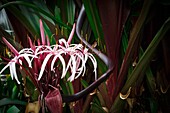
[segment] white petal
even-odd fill
[[[54,64],[56,60],[58,57],[58,55],[54,56],[54,57],[51,63],[51,72],[53,70]]]
[[[44,53],[51,53],[51,51],[45,50],[35,53],[36,57],[37,56]]]
[[[94,56],[90,53],[88,53],[89,57],[91,60],[93,64],[94,68],[94,70],[93,70],[95,74],[95,80],[97,80],[97,70],[96,72],[97,66],[97,62]]]
[[[20,84],[20,83],[18,79],[16,71],[16,66],[14,61],[11,65],[13,75],[18,84]]]
[[[41,46],[36,46],[35,54],[37,54],[41,48],[44,48]]]
[[[29,67],[32,68],[32,64],[31,66],[32,60],[35,58],[39,58],[35,55],[28,54],[24,53],[26,54],[22,54],[18,56],[19,62],[21,60],[19,59],[20,57],[24,57],[27,62]],[[31,57],[31,61],[30,58],[29,57]]]
[[[53,51],[54,50],[50,47],[52,46],[45,46],[45,50]]]
[[[77,70],[79,71],[77,76],[74,78],[76,79],[82,74],[82,77],[84,75],[86,67],[85,66],[86,61],[85,63],[84,59],[81,55],[77,54],[78,58],[81,59],[81,63],[82,61],[81,65]],[[82,70],[83,71],[83,75],[82,72]]]
[[[22,61],[23,60],[19,59],[19,64],[22,65]],[[20,66],[20,69],[22,69],[22,66]]]
[[[76,64],[75,57],[71,55],[71,57],[70,58],[72,62],[70,63],[73,65],[70,65],[71,70],[72,74],[71,75],[68,79],[68,81],[72,82],[74,80],[76,72]]]
[[[64,59],[60,54],[59,57],[59,58],[61,62],[63,67],[62,74],[62,78],[65,76],[64,71],[65,73],[66,68],[65,70],[66,66]]]
[[[94,66],[94,69],[98,68],[97,67],[97,62],[94,56],[90,53],[88,53],[89,57],[91,60]]]
[[[68,62],[67,66],[65,70],[65,72],[63,72],[62,76],[63,75],[61,78],[62,80],[64,78],[71,64],[71,57]]]
[[[33,50],[30,48],[25,48],[21,50],[20,50],[19,54],[25,53],[32,54],[33,54]]]
[[[62,52],[56,53],[58,55],[55,55],[51,63],[51,72],[53,70],[54,64],[57,58],[59,57],[57,56],[64,53],[64,51],[60,51]]]
[[[13,81],[14,74],[13,76],[13,72],[12,65],[9,66],[10,70],[10,74]]]
[[[39,75],[38,80],[40,80],[42,76],[45,69],[45,67],[48,61],[53,54],[48,54],[44,60],[42,65],[41,68]]]
[[[55,56],[54,57],[51,63],[51,72],[53,70],[54,64],[57,58],[59,58],[62,64],[63,70],[62,69],[62,74],[61,78],[62,78],[66,75],[64,73],[66,69],[66,65],[64,59],[61,55],[63,53],[65,53],[63,51],[61,52]]]
[[[65,47],[68,47],[69,46],[66,41],[65,39],[60,39],[59,42],[60,45],[64,44]]]

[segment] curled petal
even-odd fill
[[[74,56],[70,56],[71,61],[72,61],[70,66],[72,74],[71,75],[68,79],[68,81],[72,82],[74,80],[76,72],[76,61]]]
[[[52,52],[54,50],[50,47],[52,46],[36,46],[36,49],[34,53],[35,53],[35,55],[44,53],[45,52]]]
[[[13,73],[12,65],[11,65],[9,66],[10,70],[10,74],[13,81],[14,76]],[[10,63],[12,64],[12,62]]]
[[[42,47],[43,46],[36,46],[35,54],[37,54],[40,50],[41,52]]]
[[[53,47],[53,51],[57,51],[58,49],[58,44],[54,45],[50,47]]]
[[[62,74],[61,78],[63,78],[65,76],[64,73],[66,69],[65,70],[66,66],[64,59],[61,55],[63,53],[59,53],[61,54],[57,54],[56,57],[55,55],[51,63],[51,70],[53,70],[54,64],[57,58],[59,58],[62,64],[63,70],[62,69]]]
[[[44,46],[45,48],[45,50],[53,51],[52,47],[50,46]]]
[[[41,69],[39,75],[38,80],[40,80],[42,76],[45,69],[45,67],[48,61],[53,54],[48,54],[45,58],[41,67]]]
[[[19,54],[24,54],[25,53],[29,54],[33,54],[33,50],[29,48],[25,48],[21,50],[20,49]]]
[[[16,66],[14,61],[11,65],[14,77],[18,84],[20,84],[20,83],[18,79],[16,71]]]
[[[10,71],[11,77],[13,80],[13,76],[19,85],[20,83],[17,76],[16,69],[15,62],[12,62],[10,66]]]
[[[60,45],[64,44],[65,47],[68,47],[68,45],[65,39],[60,39],[59,42]]]
[[[92,62],[94,67],[95,79],[96,81],[97,79],[97,73],[96,68],[97,70],[97,62],[93,55],[90,53],[88,53],[89,57],[90,58]]]
[[[71,59],[69,59],[67,66],[65,70],[65,72],[63,72],[62,76],[63,75],[61,78],[62,80],[64,78],[71,64]]]
[[[80,75],[84,76],[86,68],[85,65],[86,62],[85,62],[83,57],[81,55],[77,54],[78,58],[81,59],[81,63],[82,61],[81,66],[76,70],[79,71],[77,76],[74,78],[77,79]],[[82,72],[83,72],[83,73],[82,74]]]
[[[29,57],[36,58],[37,58],[37,56],[28,54],[21,54],[21,56],[20,54],[18,58],[23,57],[24,57],[27,62],[29,67],[32,68],[32,66],[31,61]]]

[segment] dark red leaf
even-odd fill
[[[47,106],[51,113],[62,113],[62,107],[63,109],[62,104],[62,99],[59,89],[55,88],[57,89],[52,90],[51,89],[45,98],[45,102]]]
[[[114,63],[115,67],[115,68],[112,74],[109,78],[107,82],[108,93],[111,100],[113,100],[113,98],[112,98],[114,93],[116,82],[118,74],[118,66],[120,47],[121,37],[123,29],[123,27],[125,23],[130,12],[130,8],[127,6],[129,5],[126,0],[126,2],[122,0],[109,0],[105,1],[99,0],[97,2],[101,19],[104,33],[104,36],[106,44],[107,53],[108,55]]]

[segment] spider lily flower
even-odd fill
[[[52,113],[55,113],[56,107],[57,107],[59,111],[62,111],[62,98],[60,94],[60,92],[58,88],[59,80],[65,78],[67,73],[71,75],[66,79],[71,82],[80,77],[80,76],[84,77],[86,70],[86,63],[88,60],[92,62],[94,70],[95,78],[96,81],[97,77],[97,62],[95,58],[92,54],[88,52],[88,49],[81,44],[71,44],[71,41],[73,37],[75,29],[75,25],[74,23],[73,28],[67,41],[65,39],[61,39],[57,40],[58,44],[54,45],[50,45],[50,43],[48,37],[49,36],[45,36],[42,22],[40,19],[40,26],[41,40],[37,41],[38,45],[34,45],[28,35],[28,39],[30,47],[31,48],[24,48],[19,51],[16,50],[4,37],[2,38],[5,43],[14,55],[13,57],[4,68],[0,71],[0,75],[9,67],[11,78],[16,80],[19,85],[21,83],[20,82],[17,75],[19,71],[16,71],[23,69],[30,78],[34,84],[37,88],[40,94],[41,95],[38,96],[43,98],[39,98],[39,101],[45,100],[45,102],[47,106]],[[43,103],[41,107],[44,107]]]
[[[36,46],[32,43],[30,38],[28,37],[30,45],[30,48],[24,48],[18,52],[5,38],[2,38],[3,40],[10,49],[14,54],[15,55],[13,59],[0,71],[0,74],[9,67],[12,80],[13,78],[18,82],[16,83],[20,84],[20,82],[18,78],[16,68],[18,67],[15,65],[23,66],[21,67],[32,69],[34,75],[32,75],[36,82],[40,82],[42,78],[46,77],[48,72],[52,72],[55,73],[56,77],[58,76],[62,79],[65,77],[68,72],[70,72],[70,76],[67,80],[71,82],[81,76],[84,76],[86,69],[86,63],[88,59],[90,59],[94,67],[95,79],[97,79],[97,62],[95,58],[92,54],[88,52],[88,49],[81,44],[71,44],[71,41],[73,37],[75,29],[75,25],[74,23],[73,28],[67,42],[65,39],[59,39],[58,44],[54,45],[50,45],[49,41],[47,36],[45,36],[43,27],[42,22],[40,19],[41,42],[39,41],[37,46]],[[57,68],[58,64],[62,64],[61,65],[62,69],[61,75],[58,75],[57,74]],[[34,67],[38,68],[35,71]],[[57,64],[57,62],[61,62],[60,63]]]

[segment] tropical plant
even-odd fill
[[[42,50],[41,54],[33,54],[29,51],[26,52],[27,54],[22,53],[25,59],[23,63],[27,67],[31,70],[31,66],[39,68],[40,78],[46,81],[43,74],[47,72],[51,77],[53,73],[48,73],[51,70],[50,62],[57,61],[59,62],[54,65],[61,65],[59,69],[54,71],[58,75],[67,77],[62,79],[58,82],[59,86],[53,85],[51,81],[45,84],[50,86],[50,89],[54,89],[55,94],[61,93],[54,100],[61,99],[64,103],[59,105],[61,109],[57,112],[75,112],[73,113],[86,112],[90,113],[94,112],[149,112],[153,113],[170,111],[168,102],[170,98],[168,97],[169,93],[169,57],[169,46],[168,48],[169,38],[170,16],[168,12],[169,8],[169,0],[163,0],[159,1],[153,0],[109,0],[105,1],[99,0],[95,0],[91,1],[87,0],[80,1],[76,0],[62,0],[55,1],[39,0],[29,1],[25,0],[15,1],[2,0],[1,3],[0,9],[5,8],[9,19],[15,34],[12,36],[7,33],[1,27],[0,38],[3,40],[1,44],[1,67],[5,69],[4,62],[13,58],[12,53],[16,53],[32,45],[33,48],[36,44]],[[40,105],[37,102],[39,93],[34,89],[39,88],[30,77],[22,76],[29,74],[22,71],[16,73],[21,73],[18,77],[23,79],[20,85],[11,80],[12,75],[17,80],[14,72],[10,74],[8,70],[4,70],[6,74],[1,76],[1,81],[0,110],[3,112],[11,112],[12,109],[16,112],[22,112],[31,109],[35,109],[32,105],[41,106],[43,108],[37,107],[35,108],[41,111],[47,111],[44,102]],[[76,23],[76,33],[70,43],[74,44],[78,44],[74,49],[77,47],[75,57],[82,61],[77,61],[72,58],[71,60],[70,50],[67,51],[65,47],[70,47],[64,39],[70,41],[69,35],[73,26],[74,29],[74,23]],[[45,53],[43,57],[45,63],[42,63],[42,69],[32,64],[36,58]],[[49,37],[49,41],[41,35],[43,30],[39,31],[39,22],[40,18],[43,22],[45,34]],[[90,49],[88,54],[90,59],[84,65],[83,61],[84,59],[83,55],[86,47]],[[60,53],[46,54],[51,52],[56,46],[56,42],[59,46],[59,50],[63,48],[64,51]],[[86,71],[84,77],[79,77],[76,75],[69,73],[65,73],[68,67],[70,72],[80,73]],[[39,37],[42,37],[42,42],[46,44],[43,40],[45,39],[49,48],[42,48]],[[79,64],[73,65],[71,62],[80,62],[77,72],[73,67]],[[96,69],[96,62],[97,62],[97,79],[94,78],[93,70]],[[8,49],[4,44],[6,42],[8,46],[16,49],[16,52],[13,48]],[[53,92],[46,97],[55,97]],[[71,65],[64,65],[64,63],[69,62],[70,60]],[[7,84],[2,80],[7,77]],[[55,106],[47,105],[48,109]],[[65,54],[68,59],[64,58],[63,54]],[[32,59],[30,64],[28,57]],[[72,82],[67,81],[68,77]],[[25,38],[29,36],[29,41]],[[21,59],[19,54],[17,58]],[[76,77],[78,78],[73,81],[72,80]],[[61,90],[55,90],[55,87]],[[63,44],[59,43],[62,41],[64,42]],[[109,58],[104,55],[105,53]],[[44,84],[44,82],[38,84]]]

